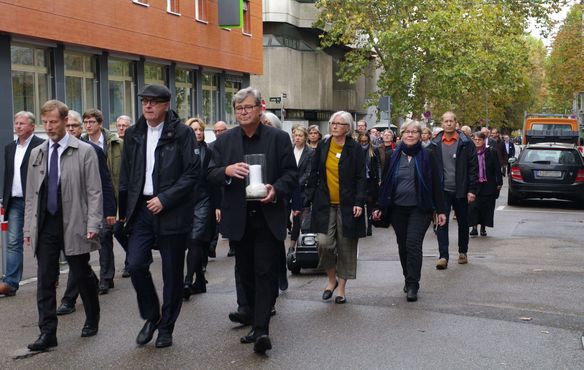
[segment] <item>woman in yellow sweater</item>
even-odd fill
[[[346,303],[346,280],[356,279],[357,251],[358,238],[366,236],[365,219],[363,212],[366,196],[365,161],[360,145],[352,139],[351,134],[354,123],[350,112],[340,111],[333,114],[329,121],[329,129],[330,137],[319,143],[312,158],[312,167],[306,191],[307,206],[312,206],[311,231],[318,233],[319,267],[326,271],[328,279],[322,298],[326,300],[332,298],[333,292],[338,288],[335,303],[341,304]]]

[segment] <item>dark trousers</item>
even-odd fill
[[[47,214],[44,218],[44,223],[40,229],[36,254],[38,266],[37,275],[37,303],[39,315],[39,327],[42,333],[55,333],[57,328],[56,301],[56,285],[59,274],[59,260],[60,252],[64,249],[62,215],[59,211],[58,215],[52,216]],[[98,325],[100,310],[98,296],[98,280],[89,263],[89,252],[80,255],[66,256],[70,269],[69,275],[73,283],[77,286],[83,302],[86,316],[86,322],[93,325]]]
[[[100,281],[106,281],[113,280],[115,273],[115,262],[113,248],[113,227],[104,223],[104,226],[100,232],[100,239],[101,247],[99,250],[100,274]]]
[[[127,235],[125,231],[124,224],[120,221],[116,221],[112,228],[114,236],[126,254],[125,263],[124,261],[124,265],[126,268],[128,264],[127,260],[128,244],[128,239]]]
[[[188,250],[186,260],[186,265],[187,269],[186,274],[184,280],[184,284],[192,284],[195,273],[198,279],[204,278],[203,273],[203,269],[204,257],[207,253],[210,243],[194,239],[190,239],[188,242]]]
[[[161,236],[154,233],[154,215],[147,209],[145,200],[141,200],[129,238],[128,251],[128,269],[130,273],[132,283],[136,291],[140,314],[143,319],[156,321],[160,318],[159,332],[172,333],[176,321],[181,309],[183,293],[183,279],[187,233]],[[159,249],[162,262],[163,294],[162,315],[159,300],[149,268],[152,262],[152,249],[155,245]]]
[[[111,226],[105,226],[100,233],[100,241],[101,247],[99,251],[100,269],[100,280],[102,282],[113,279],[115,273],[113,249],[113,234]],[[77,284],[70,273],[67,280],[67,285],[61,303],[71,306],[75,306],[79,291]]]
[[[468,205],[467,198],[457,198],[454,192],[444,191],[446,215],[447,220],[445,226],[439,226],[436,230],[439,247],[439,254],[441,258],[449,259],[449,224],[450,218],[449,216],[451,208],[454,208],[456,215],[458,227],[458,249],[459,253],[467,253],[468,249],[469,236]]]
[[[431,221],[431,213],[423,211],[415,206],[409,207],[393,206],[391,212],[391,223],[395,232],[398,245],[400,260],[405,280],[406,286],[418,289],[421,273],[423,254],[423,240]]]
[[[270,230],[261,211],[248,211],[245,234],[241,240],[232,242],[235,247],[236,269],[240,276],[242,287],[254,321],[253,327],[256,335],[269,334],[270,311],[275,302],[278,295],[278,275],[281,262],[280,258],[283,252],[279,250],[284,248],[282,241],[276,239]]]

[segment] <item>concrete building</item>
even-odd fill
[[[326,133],[328,129],[326,123],[333,112],[340,110],[349,111],[359,118],[367,115],[367,110],[364,106],[369,93],[376,90],[376,73],[372,66],[371,72],[372,78],[361,78],[354,84],[343,83],[337,78],[338,62],[346,52],[348,48],[338,47],[319,50],[319,35],[321,31],[312,27],[317,15],[317,11],[312,0],[263,0],[263,25],[264,29],[263,42],[263,74],[251,76],[251,84],[259,88],[266,100],[267,109],[279,115],[283,107],[285,111],[284,128],[288,130],[294,123],[311,124],[319,124]]]

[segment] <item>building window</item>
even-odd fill
[[[207,22],[208,20],[208,6],[207,1],[209,0],[195,0],[195,18],[200,21]]]
[[[243,24],[242,31],[244,34],[251,35],[251,18],[250,13],[251,13],[249,0],[245,0],[243,3]]]
[[[177,104],[177,112],[180,118],[184,121],[194,115],[194,109],[193,111],[195,94],[194,83],[194,72],[191,70],[176,68],[176,79],[175,83]]]
[[[148,7],[149,5],[148,0],[132,0],[133,3],[141,5]]]
[[[11,45],[11,55],[13,107],[13,112],[18,112],[23,110],[32,112],[38,117],[40,117],[40,107],[48,100],[52,97],[51,88],[51,77],[50,75],[51,65],[49,49],[35,46],[15,45]]]
[[[218,75],[214,73],[203,73],[202,78],[203,78],[202,85],[202,98],[203,102],[202,107],[203,111],[202,114],[204,121],[211,125],[218,120],[218,102],[219,98],[218,83]]]
[[[175,14],[180,14],[179,1],[180,0],[167,0],[167,12]]]
[[[110,122],[114,124],[117,118],[121,115],[127,115],[131,117],[135,117],[134,99],[135,93],[134,89],[135,67],[134,62],[122,60],[110,59],[108,62],[109,77],[108,75],[109,84]]]
[[[82,54],[69,52],[65,52],[64,58],[65,62],[65,102],[69,108],[82,113],[88,109],[97,107],[97,90],[96,67],[95,58],[91,55]]]
[[[157,64],[151,63],[145,63],[144,68],[144,76],[145,84],[156,84],[168,86],[168,67],[164,65]]]
[[[225,83],[225,122],[229,124],[235,124],[236,120],[235,113],[233,108],[232,101],[233,95],[242,88],[242,83],[240,79],[227,77]]]

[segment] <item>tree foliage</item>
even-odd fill
[[[339,78],[352,83],[366,72],[366,68],[372,61],[380,72],[377,95],[390,95],[393,99],[395,113],[402,115],[409,112],[420,113],[428,104],[436,115],[453,108],[464,121],[471,123],[489,114],[490,119],[507,120],[509,108],[516,103],[515,99],[529,89],[530,47],[524,31],[529,18],[536,19],[542,24],[549,23],[548,13],[558,10],[563,1],[549,0],[530,1],[518,0],[401,0],[317,0],[316,5],[321,13],[315,25],[325,30],[321,37],[321,46],[348,45],[352,47],[340,63]],[[531,98],[524,97],[524,106]]]
[[[552,44],[552,50],[547,65],[547,79],[549,95],[546,107],[550,112],[559,113],[571,112],[573,99],[578,92],[584,91],[584,30],[583,13],[584,5],[574,5],[569,12],[564,22],[560,28]]]

